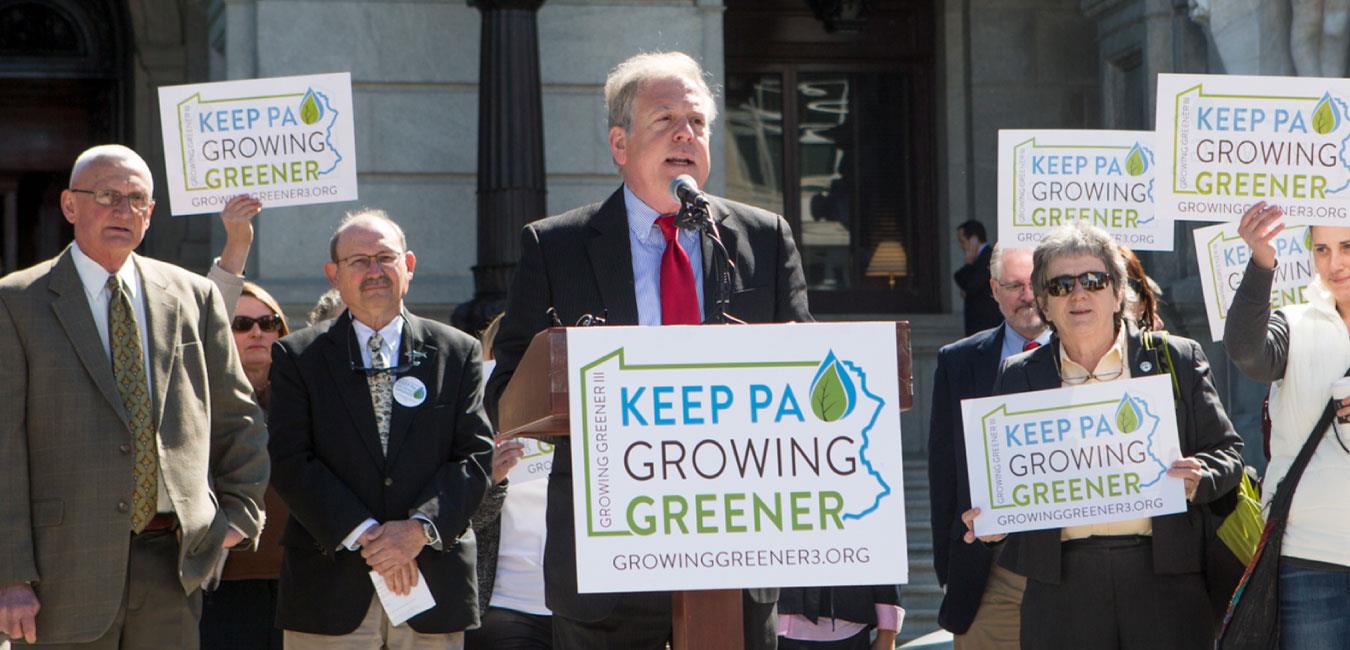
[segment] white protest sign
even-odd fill
[[[1245,272],[1252,251],[1237,233],[1237,223],[1225,223],[1193,230],[1202,289],[1212,340],[1222,341],[1228,311]],[[1314,270],[1310,250],[1310,226],[1287,226],[1272,242],[1275,247],[1278,261],[1270,295],[1271,308],[1306,303],[1305,290],[1313,278]]]
[[[1237,221],[1251,204],[1263,201],[1282,207],[1288,223],[1350,226],[1350,162],[1345,159],[1346,144],[1350,139],[1350,119],[1346,119],[1350,79],[1159,74],[1157,88],[1156,121],[1159,177],[1156,210],[1173,218],[1208,221]]]
[[[547,478],[551,471],[555,444],[528,437],[521,436],[513,439],[523,445],[523,455],[517,465],[511,469],[507,476],[509,482],[517,485],[524,482],[540,479]],[[495,360],[488,359],[483,361],[482,385],[485,390],[487,381],[495,367]]]
[[[567,338],[578,585],[581,592],[605,592],[906,583],[907,569],[895,323],[835,323],[674,327],[597,327],[568,329]]]
[[[245,193],[260,199],[266,208],[357,200],[357,179],[350,74],[342,73],[234,81],[159,87],[160,110],[170,202],[173,216],[219,212],[231,198]]]
[[[1162,375],[962,401],[972,506],[982,509],[974,524],[977,536],[1126,520],[1185,511],[1183,481],[1165,475],[1172,462],[1181,457],[1170,376]]]
[[[1045,232],[1061,224],[1082,220],[1107,231],[1114,239],[1136,250],[1173,250],[1173,221],[1155,216],[1153,196],[1155,163],[1152,132],[1136,131],[1078,130],[1000,130],[998,159],[999,207],[999,243],[1011,247],[1034,248]]]

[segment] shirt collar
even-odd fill
[[[1116,378],[1129,378],[1124,372],[1125,368],[1124,358],[1127,326],[1122,323],[1112,346],[1098,362],[1095,368],[1090,372],[1080,364],[1070,359],[1063,345],[1059,345],[1061,376],[1075,376],[1082,377],[1090,374],[1095,377],[1115,373],[1119,370],[1123,371]]]
[[[378,331],[386,349],[392,349],[399,343],[401,336],[404,320],[403,316],[399,314],[387,324]],[[367,349],[367,342],[375,332],[374,329],[358,320],[353,315],[352,322],[361,350]]]
[[[635,195],[625,184],[623,188],[623,194],[629,228],[633,235],[644,244],[651,244],[658,236],[664,244],[664,236],[656,234],[655,221],[661,216],[659,212],[649,206]]]
[[[1019,349],[1023,349],[1029,340],[1020,334],[1005,321],[1003,325],[1004,331],[1005,341],[1009,341]],[[1043,345],[1049,341],[1050,331],[1048,327],[1043,329],[1039,335],[1033,339],[1040,344]]]
[[[110,274],[107,270],[84,253],[77,243],[73,243],[71,248],[73,261],[78,275],[85,291],[90,300],[98,300],[106,289],[107,281]],[[116,273],[127,290],[134,305],[139,298],[140,290],[139,276],[132,261],[133,256],[129,255]]]

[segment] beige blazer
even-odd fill
[[[42,607],[36,622],[44,643],[86,642],[97,638],[111,626],[123,595],[128,561],[133,456],[127,418],[69,248],[58,257],[0,279],[0,584],[31,580]],[[220,293],[210,281],[164,262],[132,255],[144,287],[151,366],[150,382],[158,436],[158,450],[165,486],[181,524],[178,571],[185,594],[196,590],[219,556],[221,543],[231,522],[255,543],[263,524],[262,499],[269,476],[265,426],[237,356]]]

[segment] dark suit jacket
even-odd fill
[[[1004,319],[992,294],[990,264],[993,246],[987,244],[973,263],[962,266],[954,275],[957,284],[964,293],[964,320],[965,334],[969,336],[1002,323]]]
[[[36,621],[42,643],[66,644],[90,642],[109,630],[123,602],[128,570],[133,453],[128,418],[69,247],[60,256],[0,279],[0,390],[5,403],[0,415],[0,584],[31,580],[41,605]],[[184,597],[198,589],[222,552],[221,545],[231,524],[255,541],[263,524],[262,499],[268,476],[265,430],[230,334],[226,309],[215,286],[204,278],[172,265],[132,254],[142,281],[150,362],[149,383],[163,478],[181,527],[177,566],[163,568],[180,581]]]
[[[488,409],[495,414],[497,402],[533,336],[550,325],[544,310],[553,306],[564,324],[571,325],[582,315],[607,313],[611,325],[637,325],[638,319],[626,209],[621,188],[602,204],[593,204],[527,225],[522,231],[520,260],[510,290],[507,311],[493,347],[497,364],[487,386]],[[736,265],[729,313],[749,322],[810,321],[805,282],[791,230],[781,217],[754,207],[710,196],[711,214]],[[622,594],[577,594],[569,443],[564,438],[556,451],[550,480],[545,557],[546,603],[551,610],[572,619],[592,622],[605,618]],[[705,314],[712,315],[716,284],[712,272],[713,248],[705,235],[703,243]],[[756,602],[774,602],[777,589],[750,590]]]
[[[400,349],[405,364],[413,351],[424,355],[419,365],[400,375],[417,377],[428,391],[422,404],[410,408],[393,401],[387,459],[381,451],[366,375],[351,368],[352,360],[361,363],[349,311],[339,317],[288,336],[274,344],[271,371],[270,450],[274,468],[272,484],[291,509],[281,541],[284,551],[277,619],[279,627],[309,633],[336,635],[354,631],[364,616],[374,593],[367,564],[358,552],[334,551],[354,528],[369,517],[381,522],[407,519],[418,512],[433,521],[443,541],[443,551],[425,547],[416,560],[438,605],[410,619],[411,627],[422,634],[460,631],[478,623],[474,561],[476,544],[468,523],[488,484],[492,450],[491,431],[481,406],[481,350],[476,340],[443,324],[406,314]]]
[[[1201,348],[1194,340],[1169,335],[1168,342],[1180,393],[1176,401],[1176,415],[1182,455],[1199,459],[1207,467],[1186,512],[1152,518],[1153,539],[1152,546],[1154,572],[1161,575],[1199,573],[1204,567],[1206,513],[1202,507],[1236,487],[1243,470],[1241,451],[1242,443],[1224,410],[1210,378],[1208,362]],[[1001,565],[1037,581],[1058,585],[1061,579],[1060,528],[1010,534],[1000,561]],[[1052,338],[1051,344],[1009,358],[995,386],[996,395],[1061,387],[1057,365],[1059,342]],[[1132,378],[1167,373],[1158,350],[1143,350],[1138,333],[1133,331],[1127,336],[1126,353]]]
[[[934,563],[939,583],[947,587],[939,612],[939,625],[956,634],[965,634],[975,617],[987,580],[992,559],[990,550],[984,544],[966,544],[962,538],[967,529],[959,516],[971,507],[967,472],[961,400],[992,395],[1006,329],[1001,325],[940,348],[935,373],[929,435],[929,476]]]

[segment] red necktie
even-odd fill
[[[660,293],[662,308],[662,325],[688,325],[699,324],[702,320],[698,307],[698,301],[691,264],[688,255],[680,245],[677,236],[678,230],[674,224],[674,215],[661,215],[655,222],[660,227],[666,241],[666,247],[661,260],[660,271]]]
[[[1040,347],[1040,343],[1034,340],[1028,340],[1023,347],[1023,351],[1028,351],[1033,350]]]

